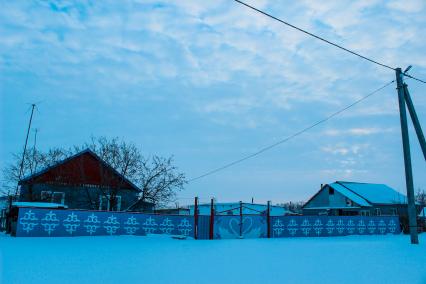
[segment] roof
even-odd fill
[[[56,170],[65,176],[68,175],[70,180],[73,178],[79,180],[80,184],[87,184],[104,185],[105,181],[102,180],[106,173],[111,176],[121,180],[120,184],[123,184],[123,187],[134,190],[141,191],[138,187],[102,159],[90,149],[86,149],[50,166],[45,168],[38,172],[24,178],[18,183],[21,184],[32,182],[36,182],[57,181],[57,173],[54,173]],[[73,162],[80,158],[83,161],[84,156],[88,156],[92,158],[92,164],[89,167],[89,161],[82,162],[85,167],[85,170],[91,170],[92,177],[92,181],[85,183],[86,179],[90,179],[90,177],[87,173],[81,174],[81,161],[77,162]],[[98,167],[94,172],[93,169],[88,168],[93,165],[93,160],[99,163],[107,171],[102,175]],[[70,168],[70,172],[62,171],[59,170],[68,166]],[[114,180],[111,178],[110,183]],[[107,183],[106,185],[111,185]]]
[[[336,182],[328,184],[324,186],[303,205],[302,208],[307,209],[305,206],[319,194],[322,190],[328,186],[339,192],[341,194],[351,200],[357,204],[362,207],[370,207],[374,204],[386,205],[397,204],[406,204],[407,202],[406,196],[400,193],[386,185],[382,184],[363,183],[342,181],[336,181]],[[332,208],[328,206],[329,207],[316,207],[316,209]],[[309,207],[310,210],[315,208]]]
[[[372,205],[365,199],[359,195],[342,185],[336,182],[329,185],[329,186],[333,188],[337,191],[351,200],[361,206],[365,206],[368,207]]]
[[[13,201],[12,206],[21,207],[29,207],[46,208],[68,208],[68,206],[61,204],[56,203],[38,202],[14,202]]]
[[[338,181],[329,185],[335,189],[343,187],[372,204],[396,204],[407,203],[407,197],[388,186],[384,184],[361,183],[353,182]],[[351,199],[348,195],[347,197]],[[352,201],[356,202],[355,200]]]

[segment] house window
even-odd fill
[[[53,203],[64,204],[65,198],[65,193],[63,192],[53,192],[51,200]]]
[[[51,202],[52,196],[52,192],[50,191],[41,191],[41,199],[39,199],[43,202]]]
[[[353,204],[352,200],[348,199],[346,199],[346,206],[348,207],[352,207],[353,205]]]
[[[330,187],[329,188],[329,195],[334,195],[334,188]]]
[[[398,215],[398,211],[397,208],[392,208],[391,210],[391,214],[394,216]]]
[[[376,208],[375,210],[376,216],[380,216],[381,215],[381,211],[380,208]]]
[[[112,211],[121,211],[121,196],[119,196],[117,195],[115,199],[116,200],[115,205],[112,209]]]
[[[370,216],[370,211],[366,210],[362,210],[361,212],[360,210],[360,215],[363,216]]]
[[[121,196],[117,195],[115,196],[115,200],[116,200],[115,204],[112,208],[110,202],[110,195],[105,195],[107,196],[100,195],[102,196],[99,196],[100,201],[99,202],[99,210],[114,211],[120,211],[121,209]]]

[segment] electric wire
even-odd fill
[[[426,81],[419,79],[408,74],[404,73],[402,73],[403,75],[407,77],[415,80],[426,84]]]
[[[393,80],[363,97],[357,100],[345,107],[318,121],[287,137],[261,149],[256,152],[244,157],[207,172],[194,178],[191,179],[187,182],[192,182],[213,174],[226,169],[230,167],[240,163],[244,161],[259,155],[292,139],[304,133],[321,124],[326,122],[336,116],[356,105],[373,95],[377,93],[395,82],[395,80]]]
[[[359,57],[363,59],[371,62],[386,68],[393,70],[395,70],[395,68],[372,59],[362,55],[354,51],[348,49],[342,46],[332,42],[324,38],[314,34],[308,31],[298,27],[285,21],[278,18],[266,12],[252,6],[242,1],[238,0],[234,0],[234,1],[251,9],[257,12],[262,14],[290,27],[306,34],[317,39],[336,47],[350,53]]]
[[[292,28],[304,33],[321,41],[345,51],[361,58],[370,62],[389,69],[394,71],[397,69],[390,66],[372,59],[368,57],[362,55],[354,51],[344,47],[340,45],[330,41],[320,36],[314,34],[304,29],[298,27],[290,23],[276,17],[268,13],[248,4],[242,1],[238,0],[233,0],[236,2],[259,13],[264,15],[277,21]],[[403,73],[403,75],[418,81],[426,84],[426,81],[422,80],[410,75]]]

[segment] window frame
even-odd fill
[[[52,196],[53,196],[52,191],[50,191],[42,190],[40,193],[40,201],[43,202],[50,202],[51,204]],[[43,197],[46,195],[47,195],[47,197]]]
[[[57,192],[52,192],[51,199],[52,204],[54,200],[54,195],[57,194],[61,194],[61,200],[60,204],[64,205],[65,203],[65,192],[55,191]]]

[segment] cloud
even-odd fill
[[[89,89],[100,100],[110,100],[123,93],[143,95],[135,91],[142,87],[165,88],[164,81],[174,81],[179,88],[204,90],[219,87],[226,89],[226,93],[216,93],[208,98],[194,92],[185,92],[184,101],[192,107],[192,111],[202,114],[211,121],[228,121],[230,125],[247,123],[247,127],[264,124],[252,123],[258,121],[276,121],[282,118],[280,114],[284,111],[288,117],[295,117],[304,112],[320,117],[339,108],[387,82],[388,72],[276,22],[234,2],[220,1],[129,1],[102,3],[94,2],[89,4],[77,1],[41,1],[33,5],[23,2],[6,2],[0,14],[1,18],[0,59],[6,72],[28,72],[55,86],[64,85],[63,78],[67,78],[75,97]],[[254,5],[290,22],[388,64],[401,64],[416,63],[416,71],[426,72],[426,61],[422,53],[426,40],[418,35],[426,33],[426,19],[422,17],[425,7],[420,1],[402,5],[397,2],[376,1],[331,1],[319,4],[315,1],[297,1],[285,4],[272,1],[249,1]],[[378,105],[362,105],[353,115],[386,115],[390,110]],[[359,131],[350,135],[368,135]],[[403,9],[406,16],[397,15]],[[229,114],[226,118],[220,117],[224,112]],[[155,96],[165,96],[160,91]],[[271,113],[276,116],[270,120]]]
[[[370,127],[366,127],[364,128],[360,128],[340,129],[329,129],[324,131],[323,133],[328,136],[348,136],[346,135],[353,136],[367,136],[377,134],[390,133],[395,131],[395,129],[393,128],[388,128]]]

